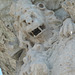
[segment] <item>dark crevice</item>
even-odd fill
[[[35,36],[36,36],[42,31],[40,29],[36,28],[36,29],[32,31]]]
[[[43,4],[39,4],[39,7],[43,8],[44,7]]]

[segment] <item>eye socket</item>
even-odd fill
[[[39,4],[39,7],[43,8],[45,6],[43,4]]]

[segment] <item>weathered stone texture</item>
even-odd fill
[[[12,0],[8,1],[10,0],[3,1],[5,0],[1,0],[0,3],[1,4],[0,11],[0,50],[0,66],[2,69],[4,75],[43,75],[75,75],[75,45],[74,47],[75,41],[75,20],[74,13],[75,13],[74,9],[75,5],[75,1],[73,0]]]

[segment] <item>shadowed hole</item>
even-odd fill
[[[37,36],[41,31],[41,29],[40,31],[37,27],[36,29],[32,31],[35,36]]]
[[[43,4],[39,4],[39,7],[43,8],[44,7]]]

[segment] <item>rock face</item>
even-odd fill
[[[0,10],[3,10],[0,15],[1,16],[0,27],[0,66],[1,67],[4,74],[5,75],[44,75],[75,75],[75,53],[75,45],[74,47],[75,41],[75,25],[74,12],[71,10],[74,10],[74,0],[35,0],[16,0],[12,1],[11,0],[8,4],[7,2],[8,7],[11,5],[10,10],[9,12],[9,7],[5,12],[4,9],[5,8],[7,7],[2,5],[1,6]],[[4,3],[6,2],[4,1],[3,1]],[[7,18],[6,16],[7,14]],[[8,13],[5,13],[6,12]],[[9,14],[10,13],[10,16]]]
[[[2,69],[3,75],[15,75],[16,61],[9,56],[11,55],[9,55],[12,50],[13,45],[12,47],[12,45],[9,46],[9,42],[13,42],[15,38],[15,35],[12,33],[13,29],[12,25],[13,21],[13,19],[9,14],[10,7],[12,3],[12,0],[0,0],[0,68]],[[9,48],[10,49],[7,48],[8,46]]]
[[[11,75],[11,74],[14,75],[15,74],[15,68],[16,68],[16,61],[9,56],[8,53],[10,51],[10,49],[9,50],[7,48],[6,45],[8,45],[7,43],[10,41],[12,42],[14,38],[14,35],[12,34],[12,32],[9,31],[5,26],[2,21],[0,21],[0,67],[2,69],[3,75]],[[11,37],[11,38],[10,37]],[[13,37],[13,38],[12,37]],[[12,49],[12,48],[11,48]]]
[[[62,3],[62,7],[69,13],[73,21],[75,21],[75,13],[74,15],[75,12],[75,8],[74,10],[75,4],[75,0],[68,0],[70,1],[67,0],[66,1]]]
[[[16,66],[15,60],[14,60],[11,58],[10,57],[7,53],[3,52],[0,51],[0,66],[2,70],[3,75],[14,75],[15,74],[15,70]]]

